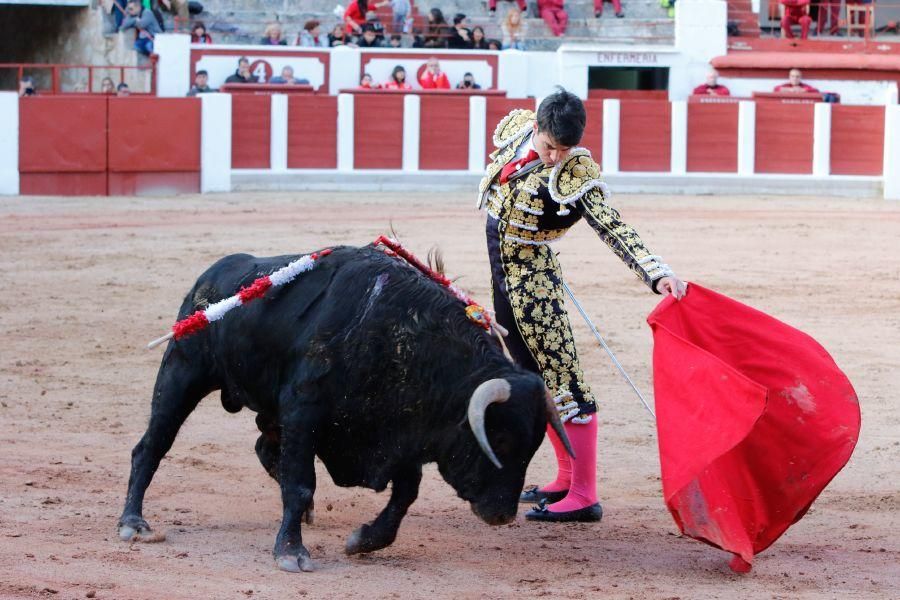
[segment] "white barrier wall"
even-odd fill
[[[15,195],[19,193],[19,113],[18,109],[19,101],[18,93],[12,92],[0,92],[0,115],[4,115],[0,122],[0,195]]]

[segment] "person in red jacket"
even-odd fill
[[[347,7],[344,13],[345,31],[347,35],[358,35],[362,33],[362,27],[366,22],[365,14],[368,10],[368,4],[367,0],[353,0]]]
[[[539,13],[553,33],[557,37],[562,36],[565,32],[568,21],[568,16],[563,7],[565,0],[538,0]]]
[[[718,84],[717,78],[718,74],[715,69],[711,69],[707,75],[705,83],[696,87],[693,91],[693,95],[703,95],[726,96],[730,96],[730,91],[726,86]]]
[[[419,84],[424,89],[450,89],[450,84],[446,74],[441,71],[438,59],[433,56],[427,60],[425,71],[419,76]]]
[[[396,90],[411,90],[412,88],[410,84],[406,82],[406,71],[402,65],[396,65],[391,74],[391,79],[382,86],[383,89]]]
[[[779,85],[774,88],[774,92],[812,93],[817,93],[819,90],[801,81],[802,75],[800,69],[792,68],[789,73],[789,82]]]
[[[790,39],[794,38],[792,30],[792,25],[799,24],[801,27],[801,40],[807,40],[812,21],[809,15],[809,10],[810,0],[779,0],[784,7],[784,14],[781,23],[782,32],[784,37]]]

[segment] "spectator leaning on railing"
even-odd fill
[[[306,79],[300,78],[295,78],[293,67],[289,66],[283,66],[280,76],[274,76],[269,81],[270,84],[306,85],[310,82]]]
[[[19,81],[19,97],[33,96],[37,95],[32,77],[28,76],[23,76]]]
[[[329,37],[321,33],[321,23],[317,20],[309,20],[304,25],[303,29],[300,33],[297,41],[297,45],[303,47],[329,47]]]
[[[502,37],[502,49],[511,49],[524,50],[525,46],[524,42],[527,26],[522,17],[523,13],[517,8],[514,7],[509,9],[501,25]]]
[[[135,50],[141,54],[149,56],[153,51],[153,40],[156,34],[161,33],[162,30],[156,17],[151,10],[142,7],[140,0],[129,0],[126,8],[127,16],[123,21],[120,27],[120,31],[124,31],[132,28],[136,29],[138,33],[134,43]]]
[[[430,57],[427,61],[425,70],[419,77],[419,84],[424,89],[450,89],[450,84],[446,74],[441,71],[438,59],[434,57]]]
[[[199,94],[216,92],[217,91],[208,85],[208,72],[205,70],[197,70],[195,77],[194,84],[188,92],[187,96],[192,97]]]
[[[380,89],[379,85],[375,83],[372,77],[369,73],[364,73],[360,81],[359,87],[362,89]]]
[[[115,85],[113,80],[109,77],[104,77],[101,82],[100,93],[106,95],[111,95],[115,94]]]
[[[564,0],[539,0],[537,2],[540,14],[543,19],[547,24],[554,36],[558,37],[563,35],[567,27],[568,19],[568,15],[564,9]]]
[[[192,26],[191,33],[191,42],[195,44],[212,44],[212,37],[207,33],[205,23],[201,21],[195,21]]]
[[[383,89],[398,90],[411,90],[412,86],[406,82],[406,72],[404,67],[400,65],[396,65],[392,71],[391,75],[391,79],[382,86]]]
[[[778,85],[774,89],[775,92],[804,93],[816,93],[819,91],[814,87],[802,82],[802,72],[798,69],[794,68],[789,71],[789,82]]]
[[[727,87],[718,83],[718,74],[715,69],[711,69],[706,76],[706,82],[696,87],[693,91],[694,96],[695,95],[729,96],[730,92]]]
[[[119,83],[116,89],[116,97],[126,97],[130,96],[130,88],[126,83],[122,82],[123,83]]]
[[[250,70],[250,65],[249,60],[245,57],[240,57],[238,63],[238,68],[234,74],[228,77],[225,81],[226,84],[243,83],[256,83],[258,79]]]
[[[456,89],[463,90],[477,90],[481,89],[481,86],[475,82],[473,74],[467,71],[464,75],[463,79],[456,87]]]

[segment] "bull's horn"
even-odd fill
[[[501,469],[502,465],[493,451],[487,438],[485,427],[485,413],[488,406],[493,403],[501,403],[508,400],[511,393],[510,384],[504,379],[493,379],[480,384],[473,393],[470,399],[468,407],[468,421],[475,437],[482,450],[497,468]]]
[[[553,397],[548,389],[546,392],[546,412],[548,422],[554,431],[558,436],[562,442],[567,452],[572,458],[576,458],[575,454],[572,448],[559,416]]]

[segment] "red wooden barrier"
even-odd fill
[[[332,169],[337,167],[337,96],[329,96],[289,95],[288,100],[288,149],[287,164],[288,168],[309,168]]]
[[[884,106],[848,106],[837,104],[832,106],[830,166],[831,174],[852,175],[881,175],[883,171],[884,131]]]
[[[354,167],[360,169],[400,169],[402,165],[403,119],[403,95],[355,95],[354,100]]]
[[[784,104],[773,102],[756,102],[755,171],[761,173],[812,174],[814,104]]]
[[[201,106],[199,98],[151,98],[130,97],[126,98],[110,98],[108,119],[109,177],[108,189],[110,195],[196,193],[200,192],[200,120]]]
[[[584,102],[587,115],[586,125],[584,135],[580,145],[590,150],[593,158],[598,164],[602,164],[602,136],[603,102],[602,100],[589,99]]]
[[[668,172],[671,167],[671,104],[667,101],[655,101],[623,100],[620,104],[620,171],[629,171]]]
[[[107,191],[107,98],[102,96],[70,98],[48,97],[21,98],[19,105],[20,133],[19,148],[20,193],[24,195],[105,195]]]
[[[232,168],[251,168],[266,169],[270,168],[271,106],[271,95],[232,95]]]
[[[488,154],[494,151],[493,135],[496,127],[500,120],[513,110],[519,108],[531,110],[535,110],[535,104],[534,100],[526,99],[512,99],[492,97],[486,98],[486,150]]]
[[[422,95],[421,99],[420,118],[420,135],[419,168],[446,170],[451,169],[468,170],[469,132],[469,97],[430,96]]]
[[[687,108],[688,115],[687,130],[687,171],[692,172],[736,172],[738,157],[738,104],[722,104],[688,103]]]

